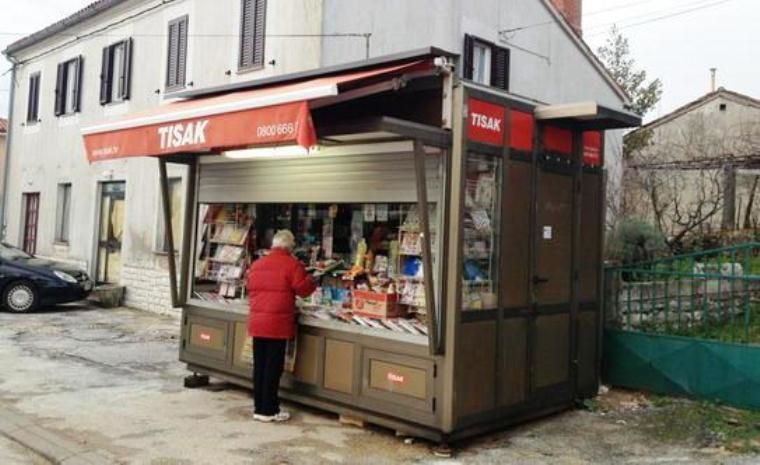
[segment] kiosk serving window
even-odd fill
[[[297,301],[303,319],[327,321],[354,326],[423,336],[427,334],[422,249],[420,220],[416,203],[209,203],[200,205],[193,293],[194,299],[224,305],[247,305],[246,272],[251,263],[269,253],[273,236],[278,229],[289,229],[295,234],[297,246],[293,254],[303,263],[318,285],[317,291],[308,298]],[[429,210],[431,224],[437,224],[437,209],[432,205]]]

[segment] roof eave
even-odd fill
[[[2,53],[7,57],[11,57],[21,51],[38,44],[70,28],[78,25],[104,12],[130,0],[97,0],[69,16],[50,25],[32,34],[18,40],[10,44]]]

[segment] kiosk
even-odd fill
[[[198,386],[210,376],[250,387],[253,354],[246,331],[247,303],[244,273],[251,261],[266,253],[272,233],[281,227],[293,230],[299,244],[298,255],[321,282],[315,295],[298,303],[301,313],[297,340],[291,347],[292,372],[283,376],[282,397],[443,443],[567,408],[576,400],[597,394],[601,337],[601,261],[604,206],[604,130],[640,125],[638,116],[592,103],[547,105],[462,80],[455,75],[450,54],[435,48],[354,64],[192,92],[181,101],[83,131],[90,161],[133,156],[158,157],[168,241],[173,250],[166,163],[185,163],[189,169],[179,263],[169,256],[173,303],[182,308],[180,358],[194,374],[185,383]]]

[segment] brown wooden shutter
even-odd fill
[[[111,91],[112,73],[113,71],[110,63],[111,59],[111,47],[105,47],[102,52],[102,64],[100,76],[100,101],[101,105],[105,105],[111,101]]]
[[[178,32],[179,28],[179,24],[176,20],[169,23],[168,32],[167,49],[167,63],[166,86],[168,88],[176,87],[177,81],[178,41],[179,36]]]
[[[496,46],[492,46],[491,51],[491,86],[505,90],[509,90],[510,53],[509,49]]]
[[[74,112],[80,112],[81,110],[82,95],[83,85],[82,87],[84,70],[83,65],[83,56],[76,57],[75,72],[75,86],[74,93],[72,97],[74,100]]]
[[[120,77],[120,95],[123,100],[129,100],[131,93],[131,83],[132,63],[133,39],[131,38],[124,41],[123,64],[122,69],[122,73]]]
[[[464,46],[463,54],[462,73],[463,78],[468,79],[472,79],[474,70],[474,40],[473,36],[469,35],[465,35]]]
[[[36,122],[37,118],[37,111],[36,106],[38,98],[39,80],[39,74],[32,74],[29,79],[28,99],[27,108],[27,122]]]
[[[239,69],[245,69],[253,66],[255,18],[254,0],[241,0],[241,23]]]
[[[265,47],[264,49],[265,41],[266,9],[266,0],[255,0],[255,25],[253,49],[253,66],[263,66],[264,62]]]
[[[59,63],[57,67],[57,72],[55,92],[54,107],[54,113],[57,117],[64,113],[65,91],[65,80],[64,82],[65,74],[65,63]]]
[[[178,49],[177,56],[177,75],[176,86],[184,86],[186,81],[187,50],[188,19],[186,16],[179,22],[178,35],[178,40],[177,45]]]
[[[39,107],[40,95],[41,77],[41,73],[37,73],[35,80],[34,95],[33,101],[34,113],[34,120],[37,121],[39,120]]]

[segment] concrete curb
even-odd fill
[[[59,434],[36,425],[34,419],[25,415],[16,409],[4,403],[0,403],[0,435],[5,437],[31,450],[44,458],[57,465],[108,465],[117,463],[116,459],[107,452],[85,447]]]

